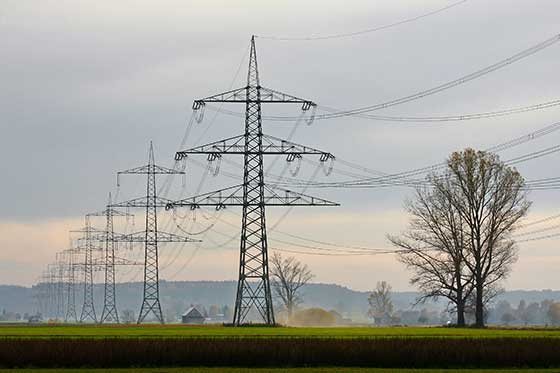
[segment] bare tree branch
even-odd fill
[[[301,288],[312,280],[313,275],[306,265],[300,262],[294,257],[283,258],[279,253],[274,253],[270,259],[271,271],[271,278],[272,286],[276,295],[281,301],[288,313],[290,318],[295,307],[302,302]]]

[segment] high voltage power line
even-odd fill
[[[363,114],[355,116],[360,118],[380,121],[399,122],[423,122],[425,123],[466,121],[499,117],[542,110],[549,108],[555,107],[560,105],[560,99],[553,100],[541,103],[514,108],[478,113],[459,114],[442,116],[390,116]],[[233,111],[216,107],[209,105],[208,108],[213,111],[234,116],[243,117],[243,113]],[[293,117],[270,116],[264,115],[263,119],[280,122],[293,121]]]
[[[365,117],[366,113],[383,109],[406,103],[432,95],[455,87],[476,79],[503,68],[532,55],[542,50],[551,46],[560,41],[560,33],[546,40],[500,61],[479,70],[443,84],[406,96],[388,101],[368,106],[352,109],[343,110],[325,106],[317,106],[317,108],[327,112],[322,114],[313,114],[314,120],[321,120],[337,118],[349,116],[360,116]],[[505,110],[500,112],[494,116],[507,115],[509,111],[512,113],[535,110],[539,110],[539,105],[545,105],[545,103],[531,107]],[[281,116],[270,116],[262,119],[286,121],[293,121],[297,117]],[[475,120],[477,116],[484,117],[484,115],[492,116],[494,114],[488,113],[472,114]],[[462,120],[460,115],[455,117],[455,120]],[[448,121],[453,119],[450,117],[442,117]],[[553,107],[557,104],[550,104],[555,102],[552,101],[548,103]],[[233,114],[230,112],[224,111],[225,114]],[[214,109],[219,111],[222,109]]]
[[[313,250],[312,252],[304,251],[299,251],[271,246],[271,249],[275,251],[280,251],[314,255],[337,256],[370,255],[393,254],[400,252],[402,250],[394,249],[367,248],[363,247],[356,248],[352,246],[340,245],[330,243],[328,246],[335,246],[345,248],[347,250],[334,249],[316,246],[300,244],[284,240],[274,238],[270,238],[271,241],[298,247],[306,249]],[[300,236],[289,234],[293,237],[297,237],[299,239],[312,242],[320,242],[318,241],[306,239]],[[237,228],[235,225],[223,219],[218,219],[224,224]],[[229,235],[217,230],[213,230],[213,232],[225,237],[229,237]],[[276,230],[276,233],[287,234],[284,232],[280,232]],[[237,235],[232,238],[238,238]],[[230,241],[231,237],[227,240]]]
[[[367,188],[371,187],[401,185],[422,185],[426,180],[418,179],[410,179],[416,176],[439,170],[445,167],[445,162],[440,163],[408,171],[397,173],[384,173],[374,170],[370,170],[362,166],[354,164],[350,162],[344,161],[345,165],[362,171],[368,173],[372,173],[376,175],[375,177],[368,177],[364,175],[349,173],[336,169],[332,172],[349,175],[357,180],[350,180],[331,182],[317,182],[309,183],[291,178],[283,178],[279,184],[287,184],[303,186],[322,187],[363,187]],[[557,122],[525,135],[521,136],[500,144],[487,148],[486,151],[493,152],[500,152],[537,139],[555,132],[560,129],[560,122]],[[507,164],[512,165],[548,155],[560,151],[560,146],[553,146],[548,148],[522,155],[504,162]],[[534,184],[535,187],[556,186],[557,178],[549,178],[545,179],[538,179],[527,183]],[[335,162],[341,162],[338,158]]]
[[[557,214],[531,222],[521,225],[517,228],[521,229],[532,226],[540,224],[553,220],[560,218],[560,214]]]
[[[554,234],[543,236],[532,238],[525,239],[521,240],[517,240],[517,242],[522,242],[520,243],[527,242],[538,241],[551,239],[554,238],[560,237],[560,233],[556,233],[558,234]]]
[[[443,91],[463,84],[498,70],[532,55],[542,50],[551,46],[560,41],[560,34],[558,34],[542,42],[520,52],[489,66],[454,80],[420,92],[396,99],[373,105],[354,109],[344,110],[340,110],[328,107],[319,107],[331,113],[316,115],[316,119],[329,119],[352,115],[361,114],[368,112],[379,110],[406,103],[438,93]]]
[[[543,228],[540,229],[527,232],[523,232],[515,235],[514,237],[518,237],[527,236],[533,235],[546,232],[560,228],[560,224],[557,224],[552,226]]]
[[[310,187],[368,188],[388,186],[417,186],[426,185],[426,181],[418,177],[422,175],[446,167],[443,163],[398,173],[387,173],[370,169],[338,158],[337,162],[352,170],[332,169],[334,158],[331,154],[295,144],[289,141],[302,120],[310,122],[316,119],[327,119],[353,116],[368,119],[398,122],[440,122],[461,121],[496,117],[545,109],[560,105],[559,99],[533,105],[510,109],[462,115],[438,116],[383,116],[369,114],[370,112],[410,102],[455,87],[493,72],[534,54],[554,44],[560,40],[559,34],[534,46],[489,66],[457,79],[417,93],[382,103],[353,109],[342,110],[316,105],[310,101],[283,94],[260,86],[256,63],[256,53],[253,39],[251,49],[248,85],[229,96],[233,91],[194,102],[199,110],[194,110],[180,147],[184,146],[194,123],[202,121],[206,102],[247,102],[246,125],[260,127],[260,120],[264,118],[273,121],[297,121],[288,141],[282,143],[282,154],[290,154],[283,147],[286,142],[300,149],[299,162],[303,153],[318,154],[322,159],[318,162],[302,159],[317,167],[310,180],[302,180],[294,177],[299,169],[299,163],[291,178],[283,176],[289,168],[287,163],[279,175],[271,172],[272,166],[262,172],[262,159],[258,162],[261,174],[276,180],[271,185],[273,189],[280,185],[298,186],[305,189]],[[374,248],[321,241],[280,231],[275,228],[286,216],[290,209],[268,230],[303,242],[294,242],[287,239],[271,238],[269,240],[289,248],[269,246],[270,250],[310,255],[346,256],[396,254],[402,250]],[[276,116],[263,117],[260,113],[261,92],[268,96],[261,102],[294,102],[303,103],[304,111],[311,109],[307,117],[302,114],[298,117]],[[317,40],[349,37],[377,31],[413,21],[450,9],[467,1],[463,0],[440,9],[412,18],[381,27],[351,33],[301,38],[275,38],[283,40]],[[167,225],[191,235],[201,235],[205,238],[210,232],[228,236],[228,240],[216,247],[224,247],[240,235],[231,236],[219,232],[214,227],[217,221],[225,222],[219,212],[212,217],[206,219],[209,225],[202,229],[193,232],[194,220],[189,230],[180,226],[175,215],[168,217]],[[560,129],[560,121],[523,136],[487,149],[487,151],[498,152],[517,146],[554,132]],[[225,176],[239,178],[238,175],[219,169],[222,150],[219,157],[215,156],[217,152],[206,152],[213,162],[208,162],[198,185],[197,195],[210,174],[218,175],[218,171]],[[560,144],[515,157],[503,163],[513,165],[546,156],[560,151]],[[533,190],[560,189],[560,176],[526,181],[525,189]],[[512,237],[529,237],[516,242],[536,241],[558,237],[560,233],[534,237],[532,236],[557,229],[560,224],[520,233]],[[173,173],[183,173],[186,164],[177,159],[172,169],[167,169],[169,177],[159,189],[159,194],[167,196],[173,182]],[[326,183],[314,181],[317,173],[322,167],[327,175],[332,171],[338,174],[347,176],[354,179]],[[202,135],[204,136],[220,112],[233,116],[242,114],[208,105],[216,113]],[[554,220],[560,215],[555,215],[520,226],[521,229]],[[202,246],[199,242],[186,262],[172,277],[174,277],[187,266]],[[244,312],[247,304],[236,304],[237,323],[242,323],[245,317],[238,312]],[[246,160],[243,166],[232,161],[224,160],[227,164],[248,169],[254,171],[254,165]],[[170,266],[175,263],[181,253],[182,247],[178,252],[174,252],[162,269]],[[227,204],[238,205],[236,201],[226,201],[227,197],[215,205],[221,209]],[[152,187],[148,186],[148,199],[156,195],[155,180]],[[178,204],[199,208],[198,204],[184,199]],[[248,294],[238,293],[238,297],[247,302],[255,300]],[[268,322],[273,319],[272,308],[262,310],[268,314]],[[257,243],[247,241],[246,236],[242,234],[242,242],[257,247]],[[93,289],[92,272],[85,282]],[[154,208],[149,218],[155,221],[157,216]],[[161,309],[155,314],[158,319],[162,320]],[[256,101],[248,96],[258,92]],[[192,154],[197,154],[203,151],[192,148]],[[258,101],[258,109],[248,107]],[[252,235],[259,233],[256,229],[247,231]],[[154,268],[157,284],[157,258]],[[252,152],[245,149],[245,156],[252,156]],[[264,192],[260,190],[260,199],[264,202]],[[284,205],[289,205],[291,200],[285,197]],[[193,164],[205,166],[200,162],[190,160]],[[245,94],[244,101],[239,101],[239,95]],[[331,168],[325,166],[327,160],[331,161]],[[146,301],[146,279],[143,299]],[[159,309],[159,293],[155,298]],[[247,264],[242,262],[239,267],[244,269]],[[241,63],[235,75],[235,80],[241,68]],[[264,208],[259,216],[264,220]],[[315,112],[317,108],[323,111],[320,115]],[[186,217],[178,217],[183,224]],[[255,183],[255,190],[262,184]],[[168,234],[170,238],[176,237],[173,233]],[[320,199],[311,200],[311,205]],[[278,194],[270,198],[281,198]],[[181,238],[186,242],[191,241],[186,238]],[[302,198],[309,197],[299,193]],[[242,184],[247,186],[252,181]],[[186,192],[184,184],[182,193]],[[248,226],[244,221],[244,229]],[[252,136],[252,129],[248,133]],[[61,273],[58,278],[64,277]],[[322,200],[325,204],[330,202]]]
[[[363,30],[351,32],[326,35],[320,35],[301,37],[291,37],[259,35],[254,36],[263,39],[286,41],[311,41],[335,39],[345,38],[363,35],[380,31],[392,28],[419,20],[445,11],[467,2],[467,0],[462,0],[441,8],[413,17],[396,22]]]
[[[292,185],[322,187],[354,187],[388,186],[401,185],[407,186],[424,184],[426,180],[420,179],[411,179],[411,177],[424,174],[441,169],[446,166],[444,162],[408,171],[397,173],[388,173],[370,169],[354,163],[337,158],[336,162],[351,168],[369,174],[377,175],[374,177],[368,177],[362,173],[360,174],[335,168],[332,172],[356,178],[356,180],[351,180],[332,182],[310,182],[292,177],[285,177],[281,175],[276,175],[270,172],[265,172],[265,175],[279,180],[279,184]],[[485,149],[490,152],[500,152],[524,144],[555,132],[560,129],[560,122],[557,122],[527,134]],[[554,153],[560,151],[559,146],[554,146],[549,148],[523,155],[506,161],[506,163],[513,164],[519,163]],[[558,178],[547,178],[528,181],[528,184],[542,187],[558,181]],[[222,170],[222,174],[231,178],[240,179],[239,175]],[[242,165],[233,161],[224,159],[224,162],[241,169]],[[203,168],[206,166],[202,162],[189,158],[191,163]],[[319,163],[304,158],[305,162],[315,165]]]
[[[547,102],[519,108],[475,114],[460,115],[456,116],[434,117],[389,117],[369,118],[372,119],[380,119],[398,121],[411,121],[415,120],[426,121],[439,121],[468,120],[501,116],[530,111],[538,110],[559,105],[560,100],[555,100]],[[505,60],[486,69],[479,71],[478,74],[487,73],[514,62],[550,45],[547,41],[518,54],[509,59]],[[506,149],[520,144],[556,130],[556,126],[552,125],[529,135],[497,146],[490,149],[496,151]],[[540,154],[530,154],[522,158],[518,158],[513,161],[522,161]],[[296,117],[274,117],[270,119],[288,120],[293,121]],[[375,171],[376,174],[387,179],[395,176]],[[550,183],[551,180],[538,180],[539,187],[546,183]],[[438,167],[430,166],[421,171],[432,170]],[[235,173],[227,175],[225,171],[221,172],[229,177],[236,177]],[[471,74],[470,79],[483,75]],[[217,108],[216,114],[220,113],[222,108]],[[557,41],[556,38],[548,40],[553,42]],[[235,111],[228,114],[236,115]],[[340,163],[345,162],[341,160],[336,161]],[[411,176],[410,171],[406,175]]]

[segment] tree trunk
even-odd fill
[[[463,293],[464,287],[462,280],[462,274],[460,270],[461,266],[461,260],[454,259],[455,272],[455,276],[457,284],[456,290],[457,322],[457,326],[461,327],[465,327],[465,301]]]
[[[462,294],[460,294],[459,300],[457,303],[457,326],[462,327],[466,326],[465,325],[465,303],[463,299],[462,301]]]
[[[288,320],[291,320],[293,312],[293,303],[290,301],[289,301],[286,308],[287,308],[288,316]]]
[[[476,286],[476,296],[475,319],[475,326],[479,328],[483,328],[485,326],[484,323],[484,315],[483,292],[483,285],[482,285],[479,280]]]

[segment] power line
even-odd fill
[[[531,222],[519,226],[519,229],[525,228],[531,226],[536,225],[553,220],[560,218],[560,214],[555,214],[557,215],[554,215],[544,218]]]
[[[315,119],[329,119],[352,115],[361,114],[386,108],[402,104],[432,95],[440,92],[463,84],[483,76],[507,66],[532,55],[548,47],[553,45],[560,40],[560,34],[558,34],[542,42],[498,62],[489,66],[459,78],[454,80],[420,92],[400,98],[392,100],[382,103],[355,109],[345,110],[339,110],[327,107],[322,107],[327,111],[332,112],[329,114],[316,115]]]
[[[560,237],[560,233],[556,233],[558,234],[554,234],[537,237],[533,238],[530,238],[522,240],[518,240],[519,243],[528,242],[537,241],[550,239]]]
[[[560,99],[556,99],[550,101],[514,108],[477,113],[447,115],[439,116],[435,115],[427,116],[389,116],[366,114],[355,115],[355,117],[379,121],[398,122],[425,122],[423,123],[466,121],[499,117],[535,111],[542,110],[549,108],[555,107],[560,105]],[[217,112],[232,116],[243,117],[243,113],[237,112],[232,110],[220,108],[209,105],[208,109]],[[264,115],[263,119],[274,122],[280,122],[293,121],[293,117],[277,116],[270,116]]]
[[[308,249],[313,250],[323,251],[327,252],[340,253],[361,254],[376,253],[380,252],[383,253],[387,252],[387,249],[369,248],[370,249],[362,248],[358,250],[352,249],[343,250],[321,247],[310,245],[300,244],[284,240],[271,238],[271,242],[272,241],[289,245]]]
[[[377,252],[365,253],[329,253],[311,252],[295,250],[287,249],[283,249],[272,247],[270,248],[274,251],[284,252],[300,254],[320,256],[366,256],[375,255],[390,254],[394,254],[396,251]]]
[[[429,96],[466,83],[493,72],[519,61],[553,45],[560,40],[560,33],[533,46],[479,70],[443,84],[409,95],[384,102],[359,108],[343,110],[325,106],[318,106],[318,108],[326,112],[322,114],[315,114],[314,119],[321,120],[337,118],[349,116],[359,116],[369,112],[379,110],[406,103]],[[297,119],[294,117],[280,117],[289,120]]]
[[[513,237],[517,237],[528,236],[541,233],[546,232],[560,228],[560,224],[559,224],[548,227],[536,230],[527,232],[519,233],[521,234],[517,234]]]
[[[396,22],[385,25],[354,32],[342,33],[326,35],[319,35],[303,37],[289,37],[267,36],[255,36],[262,39],[284,41],[313,41],[320,40],[337,39],[357,36],[380,31],[416,21],[448,10],[466,2],[468,0],[462,0],[457,2],[435,10],[413,17]]]
[[[360,165],[336,157],[336,162],[357,170],[374,175],[376,177],[368,177],[364,175],[346,171],[335,168],[333,172],[355,178],[357,180],[347,180],[332,182],[316,182],[310,183],[310,181],[291,177],[285,177],[281,175],[277,175],[267,172],[265,174],[278,180],[277,185],[287,185],[312,186],[317,188],[326,187],[349,187],[364,188],[394,186],[416,186],[425,184],[425,180],[421,179],[410,179],[412,177],[421,175],[438,170],[446,166],[444,162],[433,165],[398,173],[388,173],[370,169]],[[513,139],[493,146],[485,149],[485,151],[492,152],[501,152],[537,139],[544,136],[554,133],[560,129],[560,122],[556,122],[522,136]],[[556,188],[556,184],[557,178],[547,178],[527,182],[527,189],[540,190]],[[543,156],[551,154],[558,151],[557,147],[553,147],[512,159],[506,162],[518,163]],[[237,175],[222,171],[224,175],[237,179],[240,179]],[[223,160],[228,163],[237,167],[243,166],[231,160]],[[305,162],[315,165],[319,163],[303,158]],[[192,162],[203,167],[202,163],[191,160]]]
[[[321,247],[314,245],[306,245],[292,242],[275,238],[270,238],[271,241],[313,250],[319,250],[327,252],[352,253],[385,253],[389,251],[388,249],[372,248],[365,247],[361,246],[356,246],[339,244],[322,241],[311,239],[296,235],[281,231],[275,229],[274,232],[301,240],[322,245],[344,248],[346,250],[339,250],[328,248]],[[218,218],[218,220],[227,225],[232,227],[237,228],[235,225],[223,219]],[[219,233],[223,235],[225,234]]]
[[[404,185],[418,185],[426,181],[409,178],[431,172],[436,171],[445,167],[446,163],[444,162],[408,171],[404,171],[399,173],[386,174],[373,170],[345,161],[345,164],[375,175],[375,177],[363,177],[356,180],[348,180],[332,182],[319,182],[308,185],[319,188],[326,187],[362,187]],[[523,144],[532,141],[560,130],[560,122],[557,122],[527,134],[488,148],[484,151],[493,152],[500,152]],[[516,164],[551,154],[560,151],[560,146],[554,146],[513,158],[505,162],[507,164]],[[534,186],[544,185],[544,179],[534,180]],[[549,177],[548,182],[554,179]],[[340,172],[340,169],[333,172]],[[336,162],[340,162],[339,158]]]

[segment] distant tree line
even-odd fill
[[[380,281],[368,297],[369,308],[367,315],[377,326],[386,325],[443,325],[448,324],[451,317],[458,317],[454,311],[430,309],[425,307],[418,307],[418,304],[412,305],[412,309],[395,309],[391,296],[391,286],[385,281]],[[560,326],[560,302],[546,299],[540,302],[528,303],[522,299],[515,308],[508,301],[502,300],[493,305],[488,305],[485,315],[485,322],[495,325],[516,326],[543,325]],[[464,315],[467,322],[475,322],[475,314],[467,310]]]

